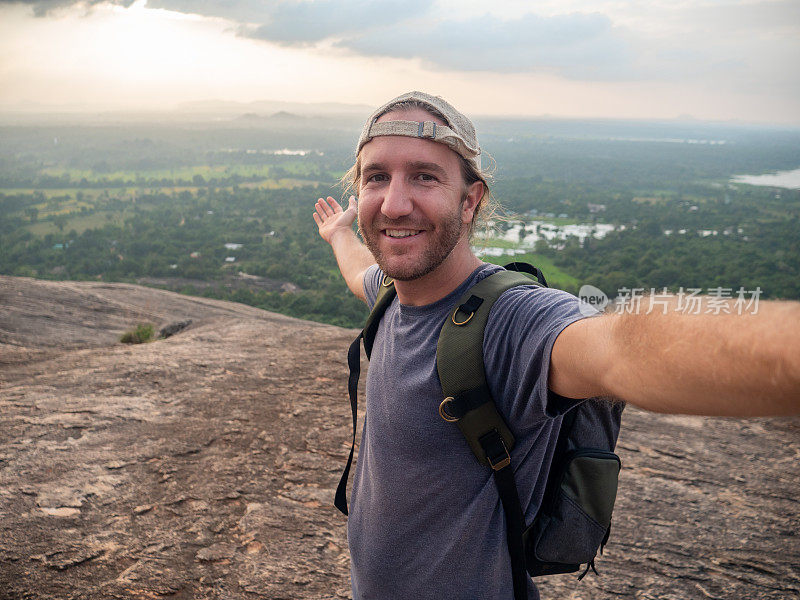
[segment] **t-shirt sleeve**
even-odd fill
[[[547,386],[552,348],[557,337],[566,326],[593,314],[584,314],[576,297],[563,291],[529,286],[511,288],[501,295],[492,307],[484,339],[484,353],[488,382],[494,398],[503,398],[508,405],[503,407],[513,420],[523,419],[527,422],[558,416],[582,401],[565,398],[550,391]]]
[[[373,308],[376,300],[380,284],[383,278],[383,273],[376,263],[366,270],[363,283],[363,287],[368,306],[370,310]]]

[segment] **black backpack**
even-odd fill
[[[506,268],[485,278],[466,291],[453,307],[440,332],[437,348],[437,369],[444,394],[439,410],[441,418],[458,426],[477,460],[492,470],[505,516],[515,600],[527,598],[527,577],[575,572],[587,564],[579,580],[591,569],[596,573],[594,563],[598,548],[601,553],[608,540],[621,462],[614,452],[624,403],[600,399],[587,400],[568,410],[562,420],[541,506],[530,525],[526,526],[517,491],[510,454],[515,441],[512,432],[497,410],[486,381],[482,348],[484,331],[492,305],[504,291],[519,285],[547,286],[541,271],[524,263],[510,263]],[[336,492],[335,506],[347,516],[346,487],[354,451],[357,416],[357,386],[360,373],[360,342],[363,337],[365,352],[369,359],[380,319],[396,294],[392,280],[387,277],[381,283],[376,301],[363,330],[351,345],[348,354],[350,374],[348,384],[353,422],[353,446]]]

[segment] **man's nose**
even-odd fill
[[[411,213],[413,209],[413,204],[409,187],[401,178],[393,178],[386,190],[381,208],[381,212],[388,218],[395,219],[405,216]]]

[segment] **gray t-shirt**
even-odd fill
[[[436,346],[441,325],[458,298],[471,286],[501,267],[485,264],[474,271],[460,287],[446,297],[426,306],[402,306],[396,298],[388,308],[377,330],[367,378],[365,423],[354,477],[348,531],[354,600],[404,598],[510,600],[513,592],[503,513],[491,470],[478,463],[458,428],[439,417],[438,408],[443,396],[435,365]],[[548,391],[547,383],[551,349],[558,334],[569,324],[582,318],[576,297],[554,289],[521,286],[504,292],[491,309],[484,340],[484,353],[488,383],[499,410],[516,437],[511,461],[527,523],[533,518],[543,495],[549,461],[557,438],[560,416],[572,403]],[[370,307],[374,304],[383,273],[374,265],[367,271],[364,288]],[[533,582],[529,583],[529,598],[539,598]]]

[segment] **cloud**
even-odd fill
[[[188,14],[222,18],[242,24],[261,24],[270,20],[276,6],[281,1],[231,0],[222,1],[218,0],[147,0],[147,8],[162,9]]]
[[[316,0],[318,1],[279,2],[270,16],[270,22],[263,24],[251,32],[250,36],[286,45],[310,45],[328,38],[342,38],[347,39],[362,32],[382,31],[385,25],[402,27],[409,14],[427,13],[433,3],[429,0],[385,0],[381,2],[370,1],[338,2],[331,0]]]
[[[147,8],[226,19],[240,36],[286,47],[334,48],[359,57],[415,59],[431,71],[481,72],[555,75],[569,80],[648,82],[694,82],[704,85],[749,87],[754,81],[771,82],[776,93],[782,93],[788,80],[793,90],[800,84],[798,62],[800,54],[800,3],[795,0],[698,0],[694,2],[634,2],[630,0],[563,0],[537,3],[511,2],[502,5],[474,0],[223,0],[147,0]],[[22,0],[40,15],[71,5],[92,7],[102,0]],[[105,0],[112,4],[130,6],[133,0]],[[573,12],[558,14],[562,2]]]
[[[483,71],[510,72],[549,71],[573,78],[606,79],[624,78],[631,66],[631,52],[622,31],[614,27],[607,15],[579,13],[549,17],[528,14],[508,21],[491,15],[464,19],[442,18],[434,0],[384,0],[380,1],[288,0],[270,3],[235,0],[226,3],[188,0],[149,0],[148,7],[166,9],[231,19],[241,24],[240,35],[287,46],[312,46],[323,40],[333,41],[335,46],[361,55],[397,58],[418,58],[430,67],[464,71]]]
[[[41,17],[46,16],[53,11],[62,8],[69,7],[74,5],[89,8],[99,4],[110,4],[122,6],[126,8],[132,5],[135,0],[0,0],[0,5],[7,4],[17,4],[28,5],[32,7],[34,16]]]
[[[632,53],[624,32],[614,26],[605,15],[576,13],[545,18],[530,13],[514,20],[504,20],[488,15],[467,20],[443,20],[439,21],[411,20],[383,28],[378,28],[338,41],[337,45],[362,54],[422,59],[426,63],[453,70],[509,72],[552,71],[571,78],[614,79],[626,76],[633,66]]]
[[[411,14],[427,13],[434,4],[434,0],[282,0],[267,2],[252,0],[229,0],[225,2],[210,0],[148,0],[147,7],[229,19],[244,26],[242,33],[247,36],[288,46],[309,46],[326,39],[339,37],[353,32],[370,30],[385,24],[400,22]]]

